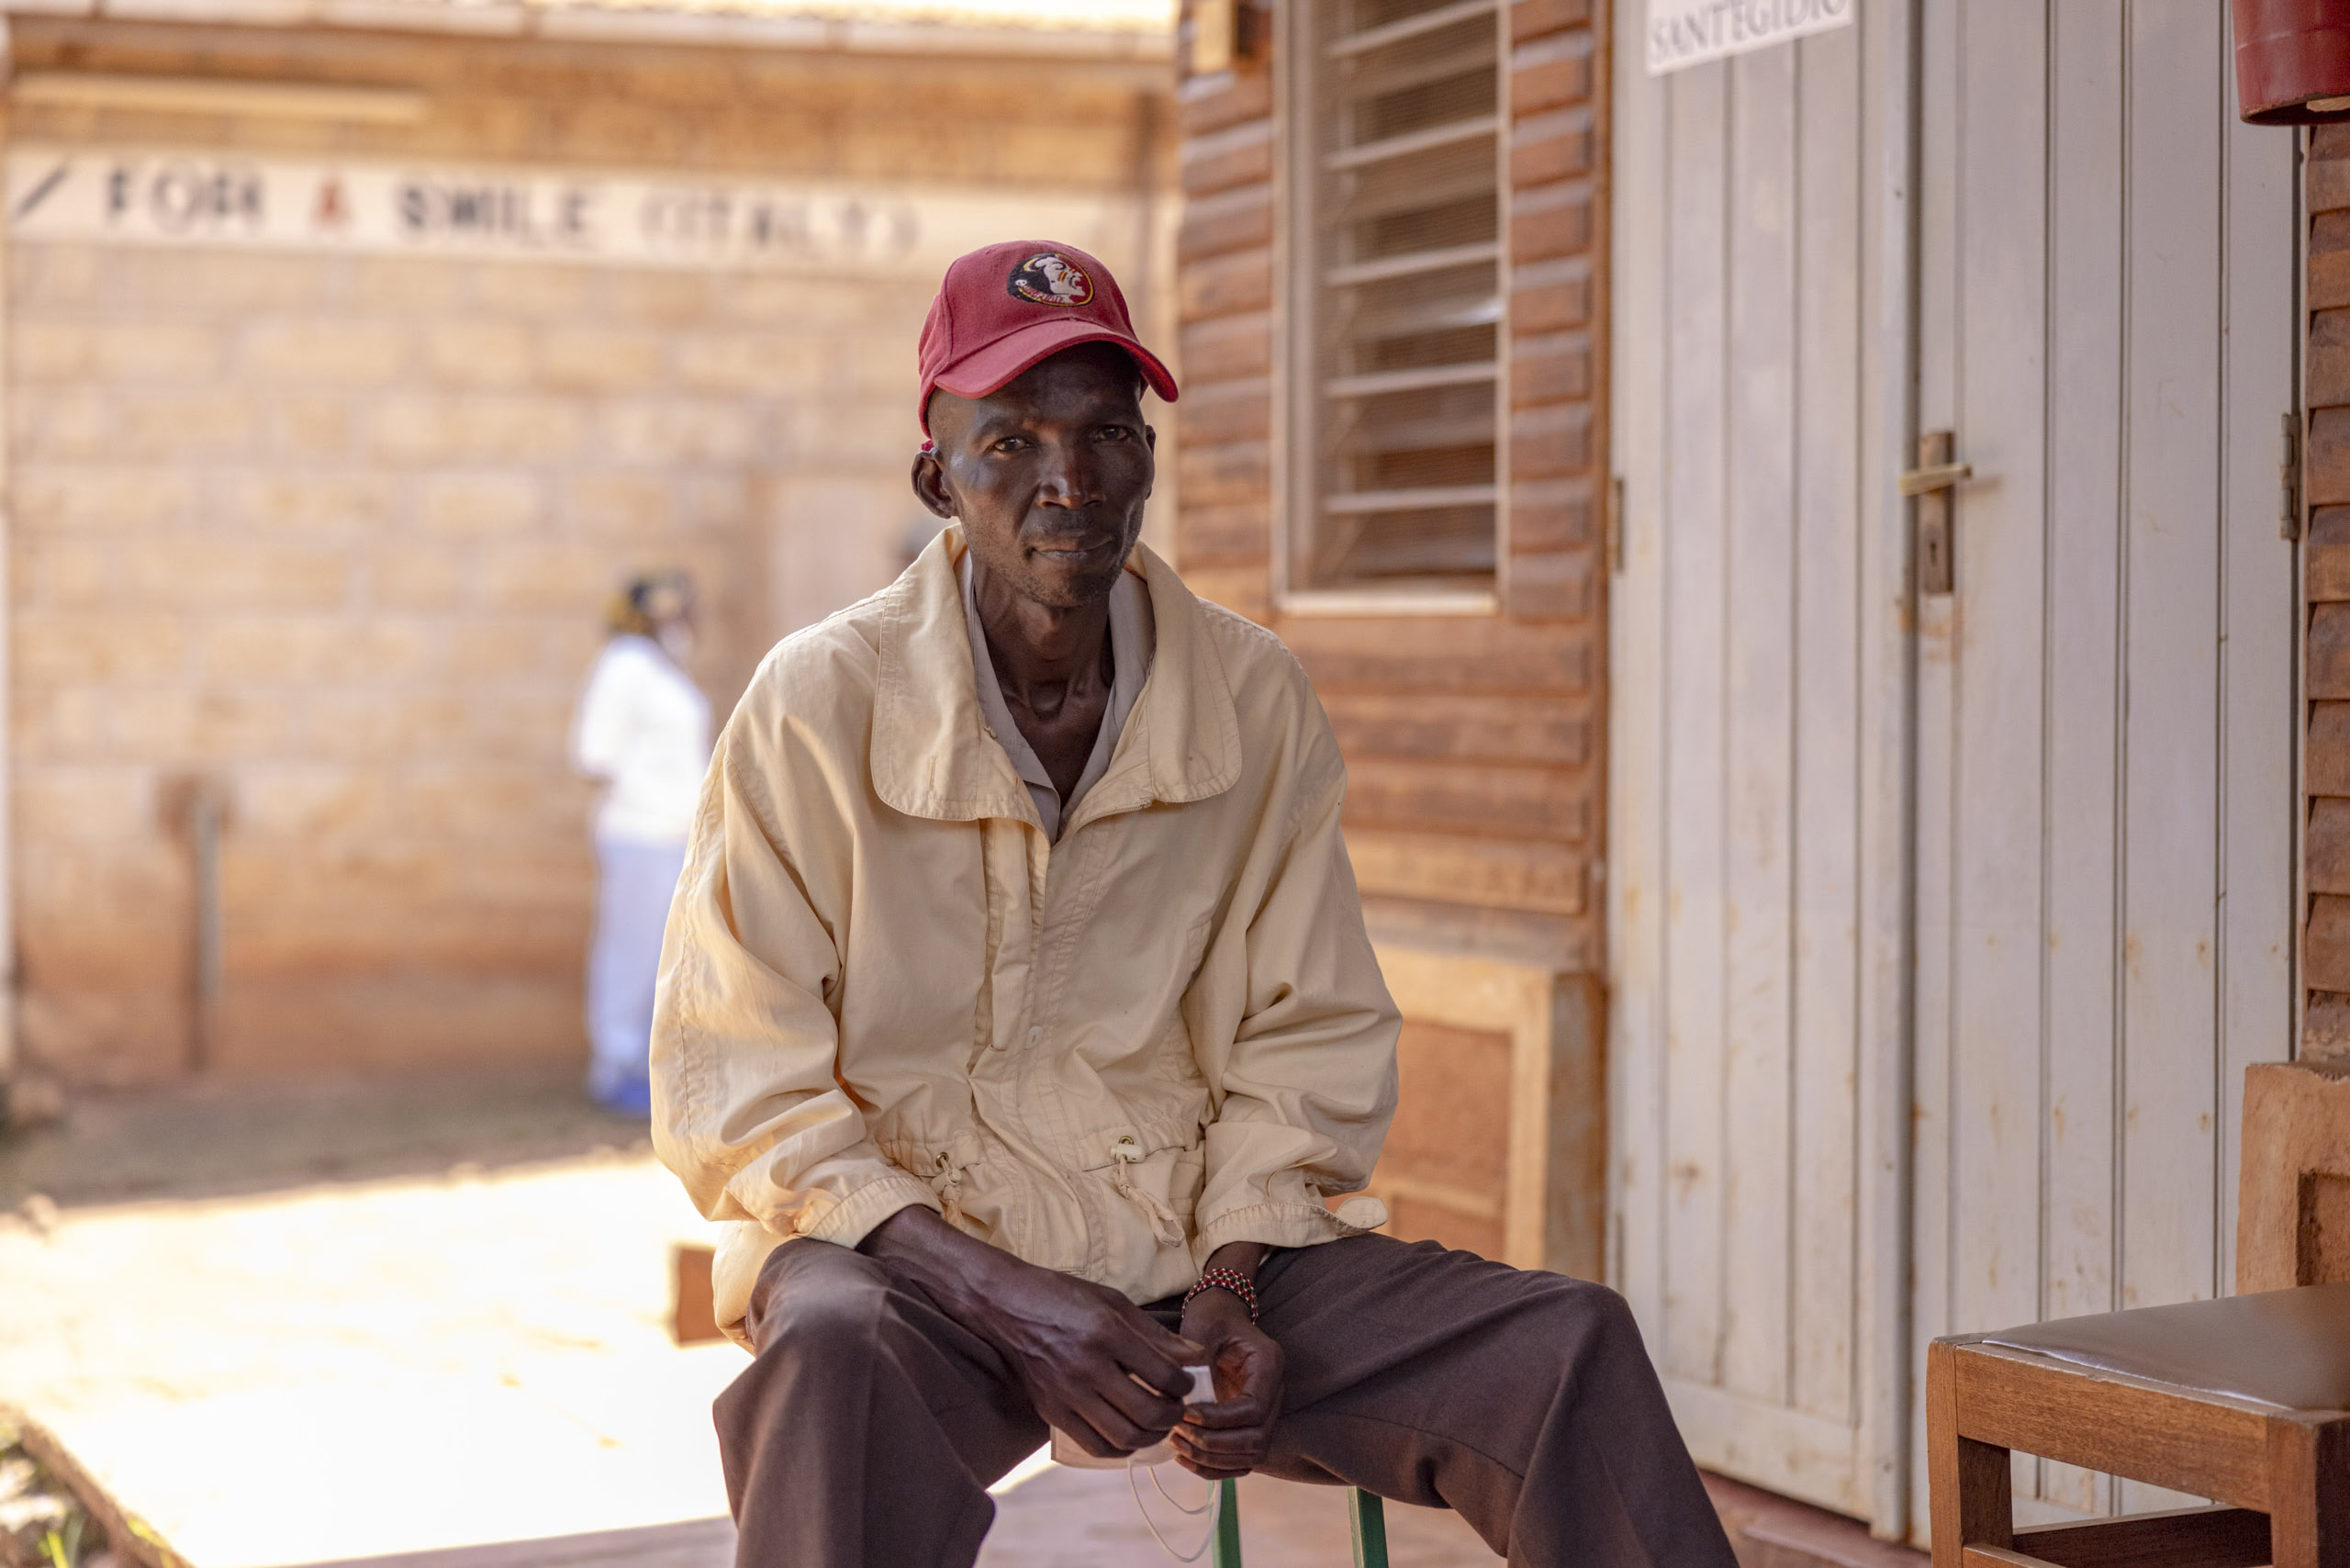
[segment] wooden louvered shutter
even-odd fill
[[[1503,325],[1502,8],[1494,0],[1304,0],[1294,14],[1286,101],[1292,177],[1289,231],[1288,585],[1292,590],[1367,589],[1405,592],[1492,592],[1497,556]]]

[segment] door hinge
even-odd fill
[[[1938,431],[1922,433],[1918,440],[1919,466],[1899,476],[1898,493],[1916,499],[1916,554],[1918,591],[1927,595],[1946,595],[1954,591],[1954,551],[1952,493],[1957,485],[1974,475],[1971,465],[1953,460],[1954,431]]]
[[[2299,415],[2289,412],[2282,416],[2279,479],[2279,535],[2288,542],[2297,542],[2302,537],[2303,526],[2301,497],[2302,482],[2302,433]]]

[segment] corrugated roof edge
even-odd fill
[[[259,26],[316,26],[497,37],[538,37],[588,41],[661,42],[881,54],[946,53],[1046,57],[1164,64],[1173,57],[1173,27],[1048,27],[990,21],[874,20],[758,6],[599,5],[572,0],[0,0],[0,13]]]

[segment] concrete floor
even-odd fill
[[[1009,1488],[998,1500],[998,1519],[982,1551],[979,1568],[1141,1568],[1175,1560],[1150,1538],[1122,1476],[1055,1468]],[[319,1565],[314,1568],[732,1568],[734,1535],[727,1519],[717,1518],[655,1527],[397,1555]],[[1250,1478],[1240,1485],[1246,1568],[1337,1568],[1350,1560],[1348,1529],[1340,1495],[1331,1489],[1291,1486]],[[1449,1568],[1496,1562],[1450,1517],[1390,1504],[1387,1509],[1392,1568]],[[1206,1525],[1160,1505],[1146,1483],[1142,1490],[1173,1552],[1188,1553],[1201,1543]],[[1197,1488],[1171,1480],[1168,1491],[1188,1504]]]
[[[666,1336],[667,1249],[708,1233],[634,1128],[584,1108],[567,1082],[543,1079],[397,1086],[221,1087],[82,1101],[61,1126],[0,1137],[0,1394],[49,1425],[128,1507],[143,1515],[198,1568],[233,1568],[387,1559],[437,1568],[719,1567],[732,1547],[707,1407],[744,1360],[729,1344],[677,1349]],[[1122,1474],[1047,1469],[1006,1492],[983,1561],[990,1568],[1140,1568],[1169,1560],[1146,1531]],[[1249,1481],[1241,1506],[1250,1568],[1345,1562],[1348,1533],[1337,1491]],[[1496,1561],[1453,1515],[1390,1507],[1395,1568],[1466,1568]],[[1188,1548],[1201,1522],[1158,1509],[1169,1540]],[[1198,1484],[1181,1476],[1169,1488],[1189,1499]]]

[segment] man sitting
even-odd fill
[[[1169,1436],[1180,1462],[1209,1479],[1257,1471],[1456,1509],[1511,1563],[1728,1568],[1732,1559],[1622,1300],[1601,1286],[1371,1234],[1384,1210],[1359,1197],[1394,1108],[1397,1018],[1371,950],[1338,826],[1345,768],[1303,669],[1270,633],[1196,598],[1138,539],[1155,471],[1142,387],[1174,399],[1174,379],[1138,341],[1110,274],[1074,247],[1022,241],[981,249],[951,265],[922,335],[916,494],[949,525],[895,585],[773,650],[718,742],[668,935],[653,1054],[656,1147],[708,1216],[737,1222],[717,1266],[718,1316],[756,1357],[716,1406],[725,1473],[745,1568],[960,1568],[972,1562],[994,1512],[985,1489],[1057,1429],[1097,1456],[1128,1453]],[[1185,1406],[1189,1364],[1213,1364],[1215,1399]]]

